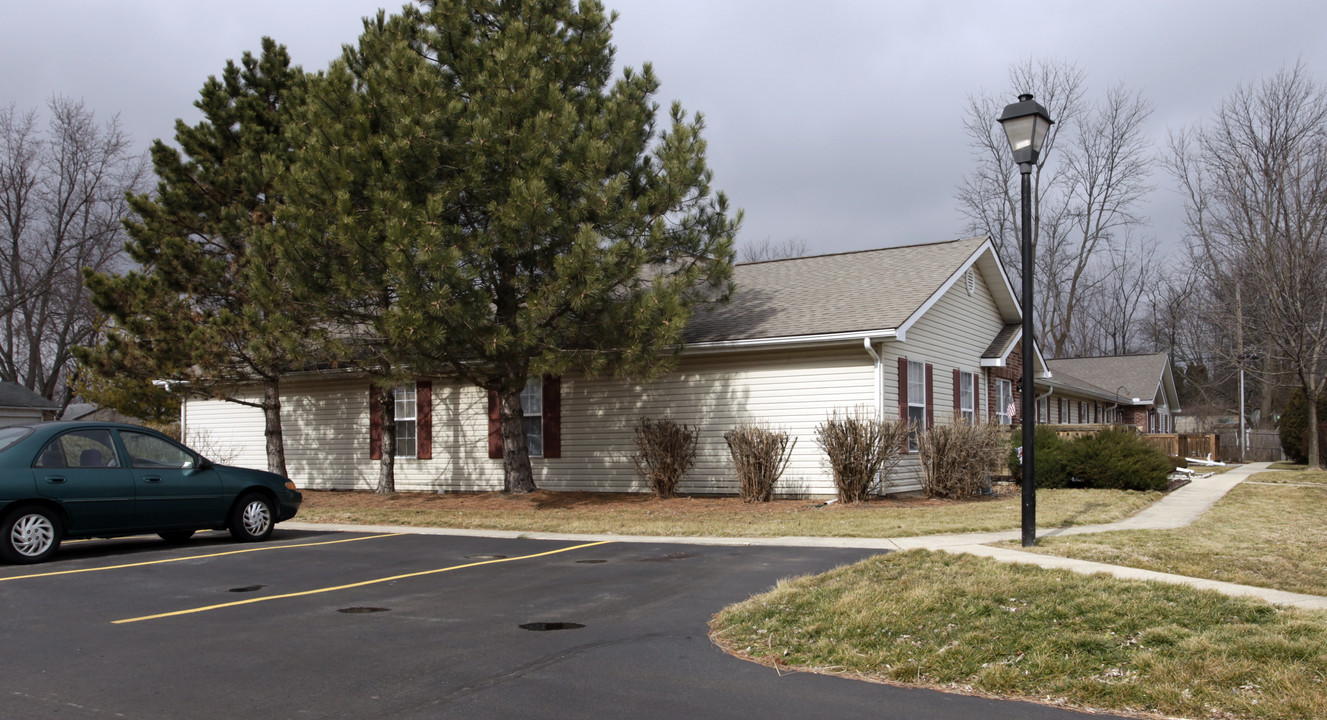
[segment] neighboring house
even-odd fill
[[[114,422],[132,424],[143,424],[141,419],[125,415],[112,408],[99,406],[92,403],[78,402],[69,404],[60,416],[60,421],[87,421]]]
[[[36,422],[52,421],[60,408],[59,404],[50,401],[22,385],[12,382],[0,382],[0,427]]]
[[[653,381],[571,377],[530,380],[524,400],[534,475],[540,488],[556,490],[640,491],[648,489],[633,469],[633,427],[643,417],[669,417],[700,429],[697,462],[678,489],[685,493],[735,493],[737,487],[723,433],[740,423],[765,423],[790,432],[798,442],[776,492],[785,496],[833,494],[835,486],[816,441],[816,427],[832,413],[859,410],[876,416],[909,418],[930,426],[960,418],[1006,422],[1022,366],[1018,342],[1019,305],[991,242],[978,238],[919,245],[736,265],[732,302],[699,311],[688,325],[678,368]],[[395,394],[398,425],[396,484],[402,490],[473,491],[502,489],[503,470],[486,391],[443,377],[421,377]],[[367,377],[352,371],[299,373],[282,379],[282,408],[287,468],[301,488],[366,488],[375,485],[381,445]],[[263,416],[255,409],[214,399],[185,402],[185,437],[231,454],[233,464],[265,467]],[[886,490],[914,490],[921,486],[916,454],[908,451]],[[1037,370],[1045,377],[1045,364],[1037,357]]]
[[[1056,359],[1046,360],[1052,377],[1038,382],[1038,420],[1053,424],[1100,423],[1129,423],[1146,433],[1175,433],[1174,416],[1180,409],[1170,358],[1166,352],[1154,354]]]

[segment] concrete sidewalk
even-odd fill
[[[520,538],[577,542],[669,543],[732,546],[783,546],[861,548],[887,550],[927,549],[975,554],[1004,562],[1028,564],[1089,574],[1103,573],[1123,578],[1159,581],[1215,590],[1229,595],[1255,597],[1277,604],[1320,610],[1327,609],[1327,597],[1302,594],[1144,570],[1004,548],[988,547],[992,543],[1021,539],[1021,530],[893,538],[790,537],[755,538],[600,535],[540,532],[353,525],[286,522],[280,526],[288,529],[388,533],[431,534],[475,537]],[[1233,488],[1251,475],[1268,469],[1270,463],[1251,463],[1208,478],[1197,478],[1187,485],[1168,494],[1152,506],[1131,517],[1114,523],[1050,529],[1038,533],[1038,538],[1128,530],[1173,529],[1188,526]]]

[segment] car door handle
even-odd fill
[[[66,478],[59,476],[49,476],[45,478],[45,482],[52,484],[62,484],[66,482]]]
[[[163,480],[159,477],[154,476],[144,477],[144,481],[148,483],[159,483]]]

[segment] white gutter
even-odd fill
[[[684,344],[681,351],[686,354],[728,350],[728,349],[757,348],[771,346],[785,346],[831,344],[848,341],[862,340],[868,342],[875,340],[894,339],[901,341],[905,339],[904,333],[892,328],[868,331],[854,331],[850,332],[748,339],[727,341],[715,341]]]
[[[876,420],[883,419],[883,374],[882,360],[878,353],[873,348],[872,338],[868,337],[863,339],[863,343],[866,350],[874,360],[874,401],[876,413]]]

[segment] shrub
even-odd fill
[[[1288,398],[1278,423],[1278,432],[1283,451],[1288,459],[1297,463],[1307,463],[1308,443],[1308,400],[1303,388],[1296,388]],[[1327,422],[1327,395],[1318,399],[1317,419],[1319,423]]]
[[[1067,486],[1070,478],[1064,466],[1063,454],[1067,443],[1052,428],[1037,425],[1034,430],[1034,481],[1037,488],[1062,488]],[[1018,447],[1022,445],[1021,429],[1016,428],[1011,435],[1011,448],[1008,455],[1008,466],[1015,479],[1021,478],[1022,466],[1018,458]]]
[[[668,418],[652,420],[646,416],[635,426],[635,439],[637,453],[634,459],[637,472],[646,479],[657,498],[664,499],[675,497],[678,484],[683,476],[694,464],[697,450],[698,434],[696,427],[677,423]]]
[[[918,435],[918,446],[923,473],[923,488],[928,497],[969,497],[977,495],[988,486],[987,479],[989,472],[1000,463],[1008,446],[1008,439],[1003,427],[991,424],[957,423],[937,426]]]
[[[867,499],[876,481],[887,476],[897,462],[902,443],[906,441],[910,427],[906,421],[876,419],[869,416],[867,410],[859,408],[851,413],[834,411],[826,421],[817,427],[817,441],[826,456],[831,469],[841,502],[858,502]]]
[[[1111,428],[1094,434],[1078,438],[1066,445],[1063,452],[1064,467],[1068,474],[1086,487],[1110,489],[1143,490],[1167,490],[1168,478],[1174,467],[1165,453],[1150,445],[1137,433]]]
[[[771,500],[773,489],[778,479],[786,468],[796,443],[795,437],[789,445],[790,436],[785,432],[775,431],[760,425],[741,425],[723,434],[730,451],[739,482],[739,494],[744,502],[767,502]]]

